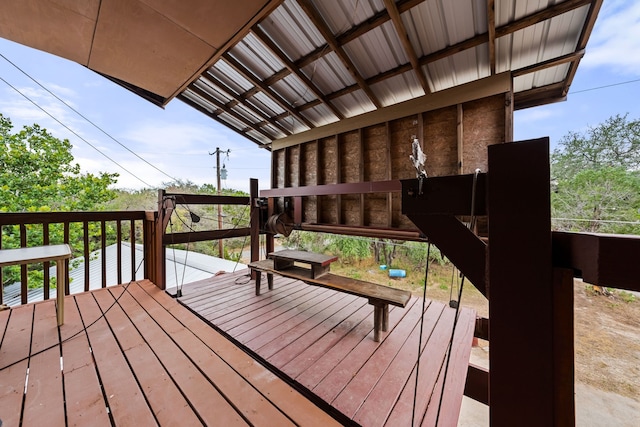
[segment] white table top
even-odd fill
[[[58,245],[51,245],[12,249],[0,249],[0,267],[12,265],[16,265],[38,263],[46,261],[57,261],[57,260],[70,258],[72,253],[68,244],[62,244]]]

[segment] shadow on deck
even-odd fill
[[[328,410],[339,411],[338,418],[365,426],[412,426],[416,369],[420,328],[422,299],[412,298],[406,308],[392,307],[389,316],[389,330],[380,343],[373,342],[373,307],[363,298],[309,285],[300,281],[274,276],[274,289],[256,297],[254,282],[244,272],[224,275],[185,285],[178,300],[268,366],[311,399],[320,400]],[[418,388],[414,425],[453,426],[457,424],[465,382],[475,323],[475,311],[464,308],[460,310],[447,370],[447,354],[456,311],[439,302],[427,300],[425,306]],[[441,400],[442,380],[446,380],[445,393]]]
[[[65,324],[58,328],[54,300],[20,306],[0,313],[0,417],[3,426],[45,426],[88,425],[95,426],[210,425],[230,426],[339,425],[334,419],[223,336],[147,280],[65,297]]]

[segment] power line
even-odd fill
[[[572,91],[569,93],[574,94],[586,92],[603,89],[617,86],[640,82],[640,79],[633,79],[635,80],[630,80],[601,86],[590,88],[580,90],[576,91]]]
[[[120,142],[96,124],[48,89],[10,60],[0,53],[0,56],[6,61],[30,79],[44,90],[66,106],[109,138],[139,159],[169,178],[174,181],[177,181],[177,179],[169,175],[154,165],[143,158]]]
[[[18,89],[5,80],[4,78],[0,77],[0,81],[1,80],[15,91],[26,99],[39,109],[78,138],[84,142],[113,163],[148,187],[155,188],[128,170],[123,166],[103,152],[99,149],[59,120],[50,113],[27,96]]]

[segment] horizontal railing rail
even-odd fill
[[[149,269],[147,257],[152,241],[149,235],[154,229],[155,213],[142,211],[106,211],[102,212],[50,212],[0,213],[0,249],[5,249],[66,243],[72,247],[74,259],[70,266],[84,266],[82,291],[123,283],[123,277],[135,279],[139,268],[144,267],[144,277],[148,276]],[[42,299],[50,299],[53,286],[51,278],[49,262],[44,262],[41,267],[32,265],[0,269],[0,283],[3,287],[12,285],[19,268],[20,304],[29,302],[29,288],[42,288]],[[92,258],[100,258],[98,283],[92,282],[92,269],[96,270],[95,263],[91,264]],[[70,278],[67,272],[63,288],[66,296],[71,293]],[[117,242],[114,259],[107,257],[107,247]],[[143,245],[144,255],[136,257],[137,245]],[[42,278],[35,281],[34,276],[39,276],[38,271],[42,271]],[[0,295],[0,303],[4,303],[3,291]],[[109,270],[115,270],[116,274],[107,275]],[[113,277],[114,284],[108,281],[107,277]],[[130,262],[124,263],[125,257],[129,258]],[[126,264],[130,264],[130,268],[122,268]],[[60,284],[56,284],[56,289],[60,289]]]

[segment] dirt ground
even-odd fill
[[[607,296],[594,292],[592,287],[576,278],[574,286],[575,354],[575,366],[577,419],[589,421],[588,425],[604,425],[596,422],[598,415],[605,416],[619,395],[619,402],[632,406],[631,419],[640,419],[640,403],[634,407],[640,395],[640,298],[630,293],[614,290]],[[407,289],[421,297],[425,271],[407,271],[407,278],[390,279],[387,272],[370,263],[354,265],[336,265],[332,272],[387,285]],[[431,264],[428,277],[427,298],[448,302],[451,294],[456,294],[458,280],[451,267]],[[488,301],[472,286],[465,284],[461,305],[472,307],[482,316],[488,316]],[[472,355],[477,359],[487,359],[491,343],[480,341],[480,345]],[[601,410],[595,404],[583,404],[592,400],[601,402]],[[619,425],[627,425],[624,421]]]

